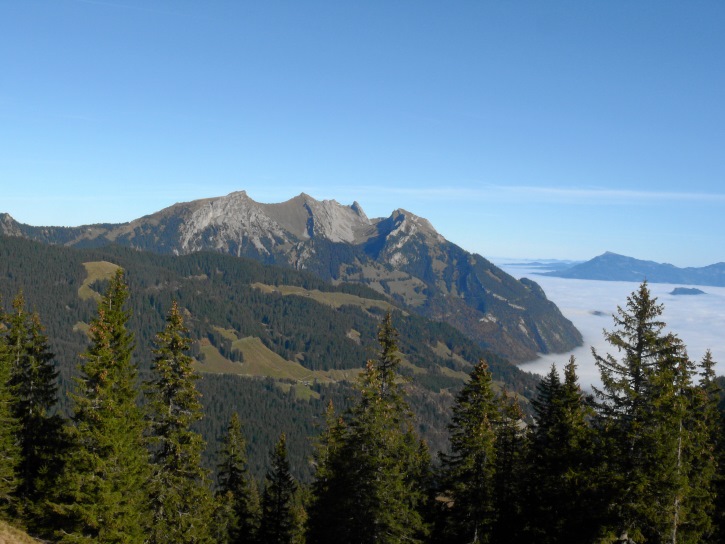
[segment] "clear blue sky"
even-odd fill
[[[30,225],[64,225],[127,221],[179,202],[245,189],[254,200],[277,203],[303,192],[349,205],[356,199],[371,217],[386,216],[399,207],[425,217],[449,240],[485,256],[538,257],[588,259],[607,250],[682,266],[701,266],[725,259],[725,1],[485,1],[296,1],[4,0],[0,8],[0,210]]]

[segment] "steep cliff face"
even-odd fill
[[[427,220],[402,209],[395,210],[388,218],[369,219],[357,202],[348,207],[333,200],[318,201],[304,193],[286,202],[274,204],[257,203],[242,190],[223,197],[178,204],[123,225],[96,225],[76,228],[32,227],[19,224],[6,215],[0,216],[0,232],[12,236],[22,236],[52,243],[87,246],[116,243],[154,252],[184,254],[205,250],[217,251],[310,271],[332,281],[360,282],[387,294],[412,311],[452,324],[478,342],[517,362],[534,358],[537,353],[564,351],[582,343],[581,335],[534,282],[516,280],[482,257],[465,251],[441,236]]]

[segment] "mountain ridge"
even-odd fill
[[[304,193],[282,203],[265,204],[256,202],[243,190],[225,196],[178,203],[127,223],[88,225],[76,227],[34,227],[16,222],[7,214],[0,215],[0,233],[28,238],[47,243],[81,247],[99,247],[112,243],[157,253],[182,255],[209,250],[309,271],[327,281],[362,283],[394,299],[407,308],[426,317],[448,322],[482,345],[516,362],[534,359],[538,353],[562,352],[582,343],[581,335],[536,284],[517,280],[479,255],[468,252],[442,237],[428,220],[398,207],[388,217],[369,219],[357,201],[348,207],[330,199],[319,201]]]
[[[717,263],[703,267],[690,267],[680,268],[668,263],[658,263],[654,261],[642,260],[608,251],[601,255],[566,269],[547,272],[541,275],[574,279],[584,279],[606,281],[625,281],[640,282],[646,280],[651,283],[666,283],[711,286],[725,286],[725,262]]]

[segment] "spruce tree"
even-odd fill
[[[20,462],[20,449],[16,436],[19,424],[13,414],[13,404],[15,399],[10,386],[11,370],[10,358],[8,355],[7,338],[3,335],[0,339],[0,516],[7,512],[14,499],[14,495],[19,484],[18,469]]]
[[[718,442],[722,440],[721,427],[721,415],[718,410],[721,391],[717,383],[714,369],[715,363],[709,349],[699,364],[700,378],[697,386],[693,388],[686,421],[690,435],[689,447],[686,453],[686,460],[689,465],[688,482],[688,493],[682,506],[685,514],[679,533],[678,542],[702,542],[716,536],[717,516],[724,516],[725,512],[715,506],[718,493],[718,482],[717,477],[718,465],[717,452]]]
[[[595,388],[600,419],[598,424],[606,451],[606,479],[610,482],[611,509],[614,515],[613,529],[615,536],[626,535],[636,541],[661,542],[681,542],[698,533],[691,524],[697,516],[690,517],[687,505],[691,502],[694,477],[692,470],[693,452],[699,448],[693,408],[697,389],[693,384],[694,368],[681,341],[673,334],[664,332],[665,324],[659,319],[664,309],[650,294],[645,281],[628,299],[626,309],[618,308],[615,324],[618,328],[606,334],[607,340],[623,354],[621,361],[610,355],[603,357],[593,352],[602,377],[602,389]],[[696,525],[703,527],[708,524],[700,520]]]
[[[148,542],[152,544],[174,544],[211,542],[211,515],[213,511],[212,499],[206,472],[201,466],[201,457],[205,444],[202,437],[190,427],[203,417],[199,394],[194,385],[198,376],[192,367],[192,359],[187,353],[191,344],[178,305],[175,301],[167,316],[165,329],[157,335],[152,366],[152,380],[146,384],[148,404],[149,438],[152,454],[151,474],[147,486],[150,503],[150,521]]]
[[[274,448],[271,459],[271,466],[266,475],[261,504],[261,522],[259,532],[259,541],[268,544],[291,544],[300,531],[294,509],[294,502],[297,485],[291,474],[287,455],[286,438],[283,432]]]
[[[139,543],[144,541],[145,502],[144,487],[148,472],[148,455],[144,445],[144,421],[138,404],[137,369],[132,360],[134,337],[127,329],[129,314],[124,307],[129,296],[122,270],[119,269],[98,305],[97,315],[91,322],[89,331],[91,344],[84,354],[71,398],[73,403],[73,424],[69,431],[72,445],[51,507],[60,519],[56,537],[62,542],[76,542]]]
[[[221,452],[221,461],[218,467],[218,480],[217,501],[219,505],[219,511],[217,515],[217,528],[220,532],[219,540],[232,544],[240,544],[246,542],[251,542],[255,539],[259,523],[258,500],[253,496],[256,492],[248,470],[246,443],[242,430],[242,426],[238,414],[234,412],[230,420],[224,440]]]
[[[308,516],[307,538],[309,542],[343,542],[346,534],[344,526],[339,522],[345,514],[343,500],[348,490],[346,486],[349,483],[345,477],[345,461],[340,454],[340,450],[344,443],[346,428],[343,418],[336,414],[331,400],[327,407],[325,417],[325,427],[318,440],[314,458],[315,470],[314,480],[312,484],[312,498],[308,510]]]
[[[707,354],[701,365],[702,378],[703,382],[708,384],[705,390],[710,398],[707,400],[715,406],[714,422],[712,430],[713,434],[713,461],[716,466],[712,481],[713,498],[714,505],[712,534],[710,542],[725,542],[725,400],[723,396],[723,385],[725,381],[722,376],[715,379],[714,364],[711,354]]]
[[[527,462],[528,484],[526,515],[529,527],[529,539],[543,543],[590,542],[598,532],[596,514],[599,508],[596,504],[592,479],[593,461],[593,449],[592,432],[588,423],[591,411],[579,386],[576,371],[576,362],[572,355],[564,370],[564,381],[561,382],[555,365],[539,384],[537,397],[533,401],[535,425],[530,435],[530,443]]]
[[[469,380],[458,395],[454,404],[452,420],[449,426],[451,449],[450,454],[441,454],[441,475],[443,482],[441,492],[443,508],[436,530],[436,540],[443,542],[473,542],[484,543],[493,542],[492,538],[497,510],[494,483],[496,464],[496,429],[501,417],[490,370],[484,361],[480,361],[471,373]]]
[[[523,497],[525,460],[527,455],[527,438],[523,412],[516,396],[511,396],[504,387],[499,400],[501,416],[495,427],[495,465],[494,488],[496,508],[497,509],[492,541],[514,543],[522,541],[524,525]]]
[[[60,470],[63,451],[62,418],[53,412],[57,401],[57,372],[53,363],[53,357],[37,313],[26,313],[24,299],[21,292],[12,302],[13,312],[9,315],[6,336],[11,375],[10,382],[14,394],[13,413],[18,423],[18,438],[21,454],[19,473],[22,482],[17,491],[27,511],[25,516],[30,526],[37,526],[37,522],[43,518],[45,507],[41,504],[35,505],[54,485],[53,481]]]
[[[388,312],[381,323],[378,334],[380,349],[377,359],[368,361],[358,383],[361,400],[348,412],[344,426],[335,426],[335,446],[328,449],[324,470],[318,470],[318,476],[326,481],[316,480],[315,490],[323,496],[317,496],[309,518],[310,542],[325,542],[336,541],[352,543],[397,542],[403,541],[418,542],[428,531],[422,515],[426,502],[426,491],[417,477],[427,472],[425,456],[420,448],[420,443],[412,429],[412,416],[404,398],[397,371],[400,361],[397,345],[397,333]],[[318,517],[322,511],[318,504],[330,505],[334,510],[325,514],[329,522],[324,531],[317,531],[324,525]]]

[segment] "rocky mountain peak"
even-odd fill
[[[380,222],[386,232],[388,240],[396,239],[396,245],[401,247],[415,235],[421,235],[425,240],[442,243],[446,240],[439,234],[428,220],[400,208],[394,211],[389,218]]]
[[[341,205],[334,200],[327,200],[317,201],[309,196],[304,205],[309,213],[308,232],[309,237],[321,237],[334,242],[360,243],[369,232],[371,223],[359,204],[352,206]]]
[[[371,231],[371,222],[358,203],[348,206],[340,204],[334,200],[317,200],[303,193],[285,202],[272,204],[259,203],[250,198],[244,190],[222,197],[202,201],[181,227],[181,252],[190,252],[211,245],[216,249],[232,246],[239,247],[248,241],[262,254],[268,254],[272,247],[314,238],[321,238],[334,242],[357,243],[364,241]]]
[[[21,236],[22,233],[17,222],[9,214],[5,213],[0,213],[0,233],[9,236]]]
[[[41,228],[18,224],[8,215],[0,215],[0,231],[51,243],[67,245],[103,245],[109,242],[164,253],[186,254],[202,250],[212,250],[306,270],[332,281],[360,282],[393,298],[410,309],[432,318],[447,321],[472,338],[515,360],[521,361],[535,357],[536,353],[568,349],[581,342],[581,336],[539,289],[510,277],[480,256],[471,254],[442,237],[427,220],[403,209],[397,209],[389,217],[370,220],[357,202],[349,206],[333,200],[317,200],[303,193],[285,202],[269,204],[255,202],[244,190],[221,197],[181,203],[123,225],[99,225],[74,228]]]

